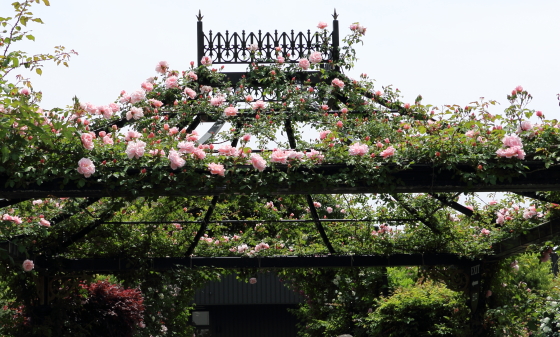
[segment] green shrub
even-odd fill
[[[423,284],[397,289],[392,296],[379,298],[379,306],[366,320],[370,336],[397,336],[401,337],[408,336],[464,336],[469,335],[468,319],[469,311],[465,304],[465,300],[460,294],[448,289],[443,285],[431,282],[427,282]]]

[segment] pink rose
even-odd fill
[[[229,106],[224,110],[224,114],[227,116],[236,116],[238,112],[237,108],[233,107],[234,106]]]
[[[521,93],[523,91],[523,87],[521,86],[517,86],[515,89],[516,92]]]
[[[109,145],[113,145],[114,143],[112,138],[108,135],[104,136],[103,136],[102,140],[104,144]]]
[[[321,21],[321,22],[318,23],[317,27],[320,29],[325,29],[327,27],[327,23]]]
[[[523,131],[527,131],[532,129],[532,123],[529,121],[522,121],[520,125],[520,129]]]
[[[136,138],[138,138],[142,137],[142,134],[133,130],[129,130],[126,135],[125,137],[125,141],[130,141]]]
[[[170,161],[170,165],[173,170],[175,170],[182,167],[186,164],[186,162],[181,156],[178,152],[172,149],[169,153],[168,158]]]
[[[306,155],[302,152],[300,151],[296,151],[290,150],[284,152],[287,154],[287,158],[290,160],[301,160]]]
[[[199,147],[200,148],[196,148],[193,152],[193,155],[197,158],[201,160],[205,158],[206,156],[206,154],[204,150]]]
[[[23,263],[23,265],[22,265],[25,272],[28,272],[34,269],[34,264],[32,260],[30,260],[26,259]]]
[[[300,59],[298,65],[304,70],[308,70],[310,66],[310,63],[308,59],[304,58],[302,59]]]
[[[149,82],[144,82],[141,84],[141,88],[148,92],[152,91],[153,89],[153,84]]]
[[[91,134],[87,133],[83,133],[81,136],[81,140],[84,147],[85,148],[88,150],[92,150],[94,148],[93,137]]]
[[[258,50],[258,45],[256,44],[249,44],[251,45],[247,46],[247,50],[252,51],[250,52],[254,52]]]
[[[171,76],[167,78],[165,82],[165,87],[168,89],[174,88],[178,88],[178,77],[176,76]]]
[[[311,53],[310,58],[309,56],[309,61],[314,64],[316,64],[322,61],[322,56],[320,52],[314,51],[316,52]]]
[[[502,141],[505,146],[512,147],[516,147],[514,146],[521,147],[522,149],[523,145],[521,139],[516,135],[508,135],[503,138]]]
[[[186,140],[191,141],[197,141],[199,139],[199,135],[197,131],[195,130],[193,130],[192,133],[186,135]]]
[[[50,227],[50,222],[42,218],[41,218],[39,222],[39,224],[46,227]]]
[[[134,104],[143,100],[146,98],[146,95],[144,90],[138,90],[136,91],[130,95],[130,103]]]
[[[333,208],[332,207],[328,207],[326,208],[327,212],[328,214],[329,212],[329,214],[333,212]]]
[[[225,101],[225,100],[224,96],[220,95],[218,95],[216,96],[211,98],[210,103],[213,106],[218,106],[222,105]]]
[[[233,147],[232,146],[228,144],[225,144],[219,148],[218,151],[221,155],[236,157],[238,154],[237,148]]]
[[[187,76],[190,80],[195,81],[199,78],[198,77],[197,74],[192,71],[189,71],[187,74]]]
[[[163,106],[163,102],[160,101],[155,99],[149,99],[148,102],[154,107],[158,108],[162,106]]]
[[[245,101],[248,102],[252,102],[254,100],[252,96],[251,95],[247,95],[246,97],[245,95]]]
[[[78,163],[78,167],[77,171],[81,174],[82,174],[87,178],[89,178],[94,172],[95,174],[95,166],[91,160],[87,158],[81,158]]]
[[[132,119],[137,120],[144,116],[142,108],[134,107],[133,107],[127,112],[126,116],[127,120],[128,120]]]
[[[174,135],[179,133],[179,129],[177,127],[173,127],[169,129],[168,134],[169,135]]]
[[[279,56],[277,57],[277,61],[279,64],[283,64],[285,62],[285,58],[281,56]]]
[[[166,71],[169,67],[168,63],[165,61],[160,61],[156,66],[155,68],[156,72],[163,74],[165,74]]]
[[[135,140],[137,141],[131,141],[129,142],[126,150],[125,151],[129,159],[135,158],[138,159],[144,155],[146,143],[140,140]]]
[[[266,104],[266,103],[261,100],[259,100],[252,104],[252,106],[253,110],[261,109],[265,108]]]
[[[379,154],[381,155],[379,156],[383,156],[381,157],[386,158],[394,155],[395,151],[396,150],[392,147],[394,146],[390,146]]]
[[[343,89],[345,85],[343,81],[337,78],[333,79],[331,83],[332,85],[341,88],[339,89]]]
[[[368,146],[365,144],[360,145],[360,143],[358,142],[349,146],[349,154],[353,156],[361,156],[365,155],[368,151]]]
[[[185,95],[186,95],[192,99],[194,99],[196,96],[196,92],[192,89],[188,87],[187,86],[184,90]]]
[[[320,134],[320,139],[323,140],[327,138],[327,136],[332,132],[329,130],[325,130],[327,131],[321,131]]]
[[[491,232],[487,229],[484,228],[481,230],[481,234],[484,235],[489,235],[490,233]]]
[[[189,141],[184,141],[178,143],[179,152],[188,154],[193,153],[196,148],[194,143]]]
[[[249,283],[252,284],[256,284],[257,282],[257,278],[253,278],[255,277],[251,278],[250,277]]]
[[[112,109],[113,113],[118,112],[120,109],[119,105],[113,102],[109,104],[109,107]]]
[[[225,170],[223,165],[214,163],[209,163],[208,166],[209,171],[213,174],[219,175],[223,177],[224,175],[225,177]]]
[[[251,136],[250,134],[245,134],[242,138],[243,141],[248,142],[250,140]]]
[[[288,157],[287,153],[284,151],[275,149],[272,153],[270,159],[271,162],[286,164]]]
[[[210,57],[207,56],[203,56],[201,60],[201,64],[207,66],[208,66],[212,65],[212,61]]]
[[[309,160],[313,160],[319,163],[320,163],[323,161],[324,157],[324,155],[320,152],[313,149],[309,151],[311,152],[306,152],[306,156]]]
[[[250,157],[251,162],[255,169],[256,169],[262,172],[266,167],[266,161],[258,154],[252,153]]]

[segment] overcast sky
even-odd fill
[[[196,61],[196,14],[202,10],[205,31],[262,31],[315,30],[318,21],[325,21],[332,27],[332,15],[334,7],[338,11],[342,37],[349,32],[348,25],[357,21],[367,28],[363,46],[358,49],[359,60],[355,70],[350,75],[355,77],[365,72],[380,85],[392,84],[403,92],[405,102],[413,102],[418,93],[423,95],[425,104],[465,104],[483,97],[501,102],[500,112],[507,106],[506,95],[519,84],[535,96],[531,108],[543,111],[547,118],[560,118],[560,110],[556,96],[560,91],[560,19],[560,1],[479,0],[461,1],[438,0],[410,1],[401,0],[303,1],[241,1],[135,0],[51,0],[51,7],[36,5],[32,11],[44,21],[45,25],[31,25],[37,42],[21,44],[16,48],[31,51],[51,51],[56,44],[78,51],[79,56],[72,57],[69,68],[46,66],[42,77],[33,76],[35,89],[44,91],[44,108],[61,107],[70,104],[72,96],[77,95],[81,101],[101,105],[114,101],[121,90],[136,91],[143,80],[155,74],[154,67],[159,60],[167,60],[173,69],[182,70],[188,68],[190,61]],[[12,15],[10,0],[0,2],[0,16]]]

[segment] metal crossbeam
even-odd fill
[[[298,256],[268,257],[256,257],[252,258],[242,257],[175,257],[143,259],[142,261],[123,258],[63,259],[62,258],[50,259],[39,257],[35,259],[37,270],[47,268],[51,271],[74,271],[105,272],[114,272],[135,270],[141,266],[147,266],[152,270],[167,270],[176,268],[180,266],[190,268],[222,268],[226,269],[245,268],[311,268],[315,267],[336,268],[370,267],[389,266],[425,266],[448,265],[471,265],[473,261],[455,254],[435,254],[395,254],[387,256],[363,255]]]

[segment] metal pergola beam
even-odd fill
[[[48,268],[49,271],[63,271],[68,272],[82,271],[100,273],[122,272],[136,270],[142,266],[152,270],[167,270],[176,268],[180,266],[190,268],[221,268],[225,269],[248,268],[316,268],[374,267],[387,266],[425,266],[448,265],[470,265],[473,261],[455,254],[395,254],[387,256],[361,255],[329,256],[294,256],[272,257],[177,257],[145,259],[141,262],[137,260],[112,258],[70,259],[35,257],[36,270]]]
[[[516,237],[507,239],[493,244],[492,245],[495,255],[489,256],[489,259],[501,259],[524,252],[530,245],[542,243],[552,239],[556,236],[560,235],[560,218],[558,218],[537,226],[525,231],[525,233]]]
[[[293,181],[291,185],[273,183],[252,189],[253,193],[261,193],[271,195],[306,194],[346,194],[369,193],[420,193],[459,192],[514,192],[560,191],[560,166],[545,168],[543,162],[527,162],[528,171],[524,174],[505,181],[499,181],[494,184],[486,184],[474,181],[469,183],[459,179],[457,171],[446,170],[430,164],[415,164],[406,170],[395,172],[387,176],[384,184],[374,184],[374,179],[363,178],[350,184],[340,183],[327,185],[325,177],[352,171],[352,166],[340,164],[334,165],[319,165],[311,169],[306,168],[290,169],[292,173],[312,173],[319,178],[302,181]],[[86,186],[79,188],[71,183],[63,185],[61,178],[38,185],[30,183],[20,187],[6,187],[7,176],[0,176],[0,198],[12,199],[59,197],[101,197],[178,196],[204,196],[239,193],[238,185],[225,185],[212,188],[193,186],[192,188],[168,189],[166,182],[149,189],[140,185],[132,192],[133,186],[119,188],[119,184],[112,180],[102,183],[95,183],[93,179]],[[238,165],[237,170],[246,170],[246,175],[259,175],[251,165]],[[475,169],[467,165],[457,167],[465,173]],[[130,176],[140,175],[140,168],[127,171]],[[275,169],[288,172],[288,166],[276,164]],[[203,170],[194,170],[202,174],[208,174]],[[181,171],[171,171],[180,176]],[[148,167],[148,177],[144,176],[144,180],[148,179],[150,171]],[[269,167],[264,173],[273,171]],[[387,167],[395,167],[391,163]]]

